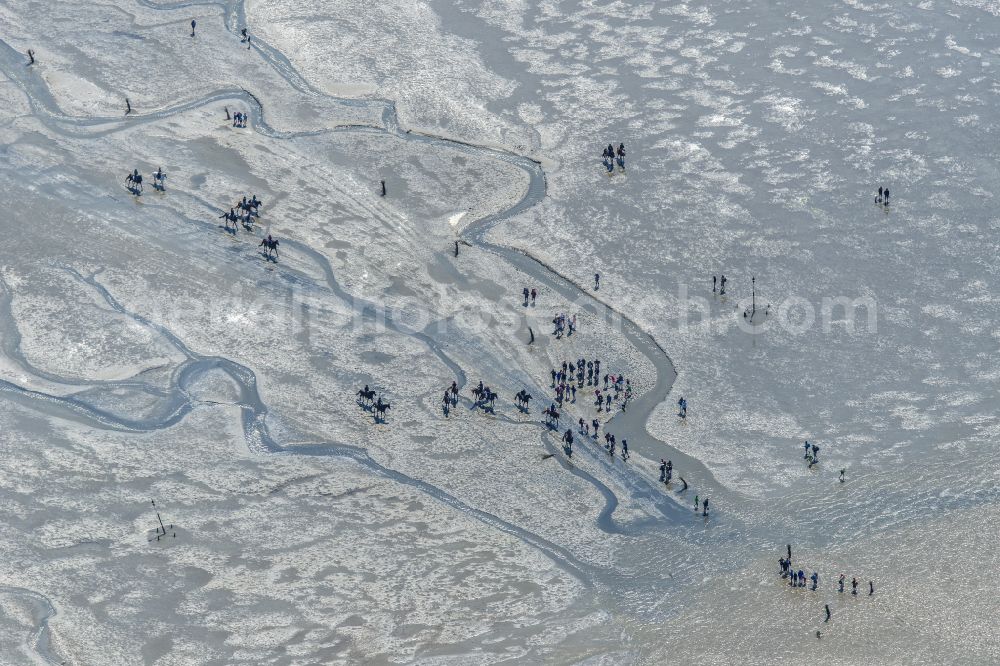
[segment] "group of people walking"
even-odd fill
[[[841,573],[838,582],[838,593],[845,593],[845,582],[846,578],[845,574]],[[858,595],[858,591],[859,581],[856,577],[852,577],[851,585],[852,587],[851,593],[854,597]],[[874,596],[874,584],[872,580],[868,580],[868,596]]]
[[[878,189],[877,194],[875,201],[877,204],[881,204],[886,207],[888,207],[890,202],[890,193],[888,188],[880,186]]]
[[[561,369],[556,368],[550,369],[551,381],[551,387],[556,388],[561,385],[571,383],[575,380],[578,386],[582,389],[585,380],[587,386],[597,386],[599,382],[601,363],[599,359],[588,360],[580,358],[575,361],[562,361]]]
[[[808,464],[808,468],[811,469],[819,463],[819,457],[820,447],[807,441],[803,442],[804,458]],[[846,483],[846,468],[840,468],[838,481],[841,483]]]
[[[555,368],[551,369],[551,387],[555,389],[556,400],[561,407],[564,402],[576,403],[576,391],[586,386],[594,386],[595,406],[598,412],[611,412],[613,403],[621,402],[621,406],[624,411],[632,397],[632,387],[630,381],[622,375],[607,374],[603,375],[603,391],[601,387],[601,363],[599,359],[591,360],[581,358],[574,361],[563,361],[561,369]]]
[[[626,411],[628,403],[631,399],[632,395],[632,388],[629,380],[622,375],[617,376],[613,375],[605,375],[604,380],[604,389],[595,388],[595,404],[598,412],[602,412],[602,406],[607,413],[611,413],[612,403],[618,403],[623,392],[624,396],[620,404],[622,411]],[[611,388],[609,390],[609,379]]]
[[[619,450],[622,460],[627,462],[631,455],[627,439],[622,438],[620,448],[615,434],[604,430],[604,447],[609,457],[613,458]],[[578,421],[578,434],[598,442],[601,429],[601,422],[595,418],[589,423],[581,416]],[[661,459],[659,468],[660,472],[659,481],[668,486],[672,482],[673,472],[673,463],[669,460]],[[694,502],[696,514],[700,509],[705,517],[709,515],[709,499],[696,496]],[[572,452],[572,445],[574,441],[572,430],[567,430],[562,437],[564,445],[568,452]],[[683,477],[678,478],[684,486],[677,492],[683,492],[687,490],[689,485]],[[550,410],[555,411],[554,403]]]
[[[617,441],[615,435],[606,431],[604,434],[604,438],[605,442],[604,446],[609,456],[613,458],[615,454],[617,446]],[[624,461],[627,461],[630,455],[627,440],[623,438],[621,445],[621,456]],[[595,426],[595,433],[594,438],[596,439],[597,428]]]
[[[788,577],[790,587],[805,587],[807,578],[805,573],[802,569],[794,570],[791,563],[791,558],[779,558],[779,565],[781,569],[781,578]],[[819,577],[817,572],[813,571],[812,575],[808,578],[812,581],[812,590],[817,590]]]
[[[557,314],[552,321],[554,328],[553,334],[557,339],[561,339],[563,335],[570,336],[577,330],[577,317],[574,313],[571,317],[565,314]]]
[[[551,387],[555,389],[555,400],[545,412],[551,428],[554,419],[558,420],[558,409],[562,408],[564,402],[575,403],[577,390],[589,386],[594,387],[595,403],[598,412],[605,411],[611,413],[612,403],[621,399],[623,411],[632,396],[631,382],[622,375],[604,374],[602,391],[601,363],[599,359],[588,360],[583,357],[573,361],[563,361],[561,367],[551,369]],[[627,461],[631,457],[627,440],[622,438],[620,448],[615,434],[604,431],[604,447],[610,458],[614,457],[619,450],[623,460]],[[595,417],[589,422],[580,416],[577,423],[579,434],[596,442],[599,438],[601,430],[601,422]],[[571,452],[574,439],[572,427],[563,434],[562,441],[567,452]]]
[[[810,590],[818,591],[819,574],[815,571],[807,578],[804,570],[794,568],[792,562],[792,549],[789,543],[787,547],[787,556],[779,557],[780,577],[789,579],[789,586],[798,588],[807,586],[807,580],[811,582]],[[852,596],[858,596],[860,581],[856,576],[851,578],[851,592]],[[839,577],[837,590],[839,594],[845,593],[846,576],[842,572]],[[868,596],[874,596],[874,581],[868,580]],[[830,606],[826,603],[824,622],[828,622],[831,617]]]
[[[592,439],[598,442],[601,423],[595,418],[588,424],[582,416],[578,421],[578,430],[579,434]],[[615,435],[605,430],[604,435],[604,447],[609,456],[613,457],[619,448],[617,439]],[[620,450],[622,459],[626,462],[631,456],[627,439],[622,438]]]
[[[531,307],[535,305],[537,296],[538,294],[537,289],[533,288],[529,289],[526,285],[523,289],[523,306],[528,308],[529,304],[529,300]]]
[[[625,151],[624,144],[621,142],[616,150],[611,143],[604,150],[602,156],[602,161],[609,174],[612,173],[616,164],[617,164],[621,171],[625,171]]]

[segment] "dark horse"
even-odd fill
[[[254,194],[250,200],[249,200],[244,196],[240,202],[236,206],[247,212],[259,217],[259,208],[262,203]]]
[[[572,454],[572,449],[574,441],[573,433],[571,428],[567,429],[562,438],[564,445],[564,450],[570,457]]]
[[[366,384],[365,387],[357,392],[358,404],[366,410],[370,410],[376,394],[375,391],[369,389],[369,388]]]
[[[471,391],[476,401],[474,407],[481,407],[486,411],[493,412],[495,401],[499,394],[493,392],[488,386],[484,386],[481,381],[478,386]]]
[[[382,398],[380,395],[372,407],[372,412],[376,423],[385,423],[386,415],[391,406],[389,402],[383,402]]]
[[[524,413],[529,413],[529,404],[532,399],[532,396],[524,390],[520,390],[515,396],[515,401],[519,410]]]
[[[136,169],[125,178],[125,183],[130,192],[138,196],[142,191],[142,177]]]
[[[542,412],[546,417],[546,425],[551,429],[556,429],[559,427],[560,415],[554,404]]]
[[[276,262],[278,261],[278,249],[279,241],[272,238],[270,234],[260,242],[259,247],[264,247],[265,249],[262,253],[265,258],[270,261],[272,260]],[[273,252],[273,258],[271,257]]]
[[[232,225],[232,231],[234,234],[238,231],[237,224],[238,217],[237,216],[234,209],[231,208],[229,212],[223,213],[219,218],[225,220],[225,227],[226,231],[230,231],[230,225]]]

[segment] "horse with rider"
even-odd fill
[[[543,414],[546,418],[546,426],[554,430],[559,428],[560,414],[556,407],[555,403],[552,403],[549,407],[544,410]]]
[[[386,419],[386,414],[391,406],[389,402],[384,402],[380,394],[372,406],[372,412],[375,423],[385,423]]]
[[[137,196],[141,195],[143,178],[136,168],[132,173],[128,174],[125,180],[126,187],[133,194]]]
[[[279,241],[275,239],[274,240],[270,234],[262,240],[258,247],[264,247],[265,249],[260,253],[269,261],[274,261],[276,264],[278,260],[278,251]]]

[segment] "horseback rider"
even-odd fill
[[[269,233],[266,239],[262,240],[258,247],[265,247],[266,251],[265,257],[270,258],[272,252],[274,252],[276,259],[277,257],[277,248],[279,244],[279,241],[273,239]]]
[[[133,172],[126,177],[126,182],[129,186],[129,188],[135,195],[142,191],[142,177],[136,168]]]
[[[389,402],[383,402],[381,394],[371,409],[376,423],[380,421],[380,419],[384,422],[385,415],[390,406]]]
[[[360,403],[362,407],[373,403],[375,396],[375,392],[368,387],[367,383],[364,388],[358,391],[357,395]]]

